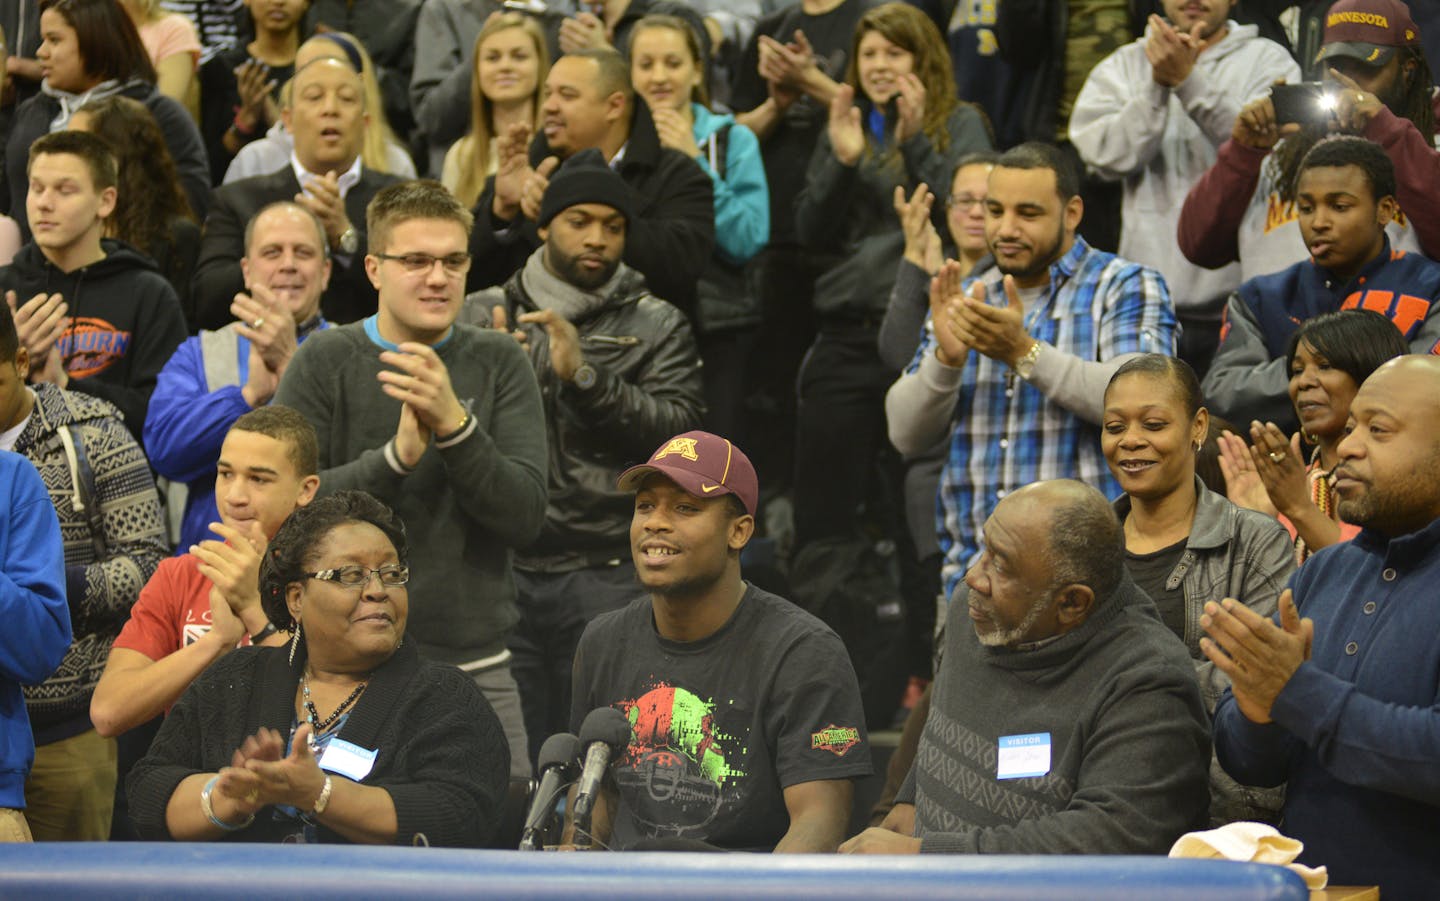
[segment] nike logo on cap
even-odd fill
[[[722,485],[707,485],[702,482],[701,487],[702,491],[708,494],[723,487]]]

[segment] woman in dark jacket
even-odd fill
[[[133,23],[114,0],[40,0],[42,41],[37,55],[45,75],[39,93],[18,107],[5,146],[5,177],[0,192],[0,209],[17,219],[27,240],[30,234],[24,213],[27,178],[28,148],[38,136],[67,128],[72,115],[88,102],[119,94],[142,102],[154,116],[179,171],[179,178],[193,212],[203,219],[209,196],[209,171],[203,143],[194,120],[180,104],[160,93],[155,86],[156,74]]]
[[[1280,593],[1295,567],[1288,537],[1274,520],[1253,510],[1242,509],[1206,487],[1196,474],[1196,457],[1207,433],[1209,414],[1202,405],[1199,383],[1188,364],[1177,358],[1148,354],[1129,359],[1117,369],[1105,391],[1101,446],[1111,471],[1125,492],[1113,503],[1125,535],[1126,565],[1133,579],[1154,601],[1162,619],[1189,649],[1208,711],[1212,712],[1229,681],[1200,651],[1203,604],[1233,597],[1263,616],[1274,616]],[[1211,760],[1211,826],[1238,820],[1277,821],[1281,799],[1277,792],[1239,786]]]
[[[909,196],[921,182],[936,191],[945,190],[961,156],[993,147],[988,124],[978,106],[957,102],[948,52],[937,29],[921,11],[902,3],[888,3],[865,12],[856,28],[846,80],[831,104],[828,130],[820,134],[796,208],[796,228],[804,245],[833,255],[834,262],[816,282],[814,301],[819,333],[800,371],[795,484],[795,515],[797,547],[817,539],[850,537],[856,530],[855,511],[865,498],[876,454],[886,446],[883,398],[897,373],[879,359],[877,340],[905,240],[893,206],[897,185]],[[945,229],[942,207],[933,212],[937,228]]]

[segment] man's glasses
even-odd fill
[[[330,581],[349,588],[361,587],[368,584],[372,576],[377,577],[383,587],[399,587],[408,583],[409,569],[407,565],[391,564],[374,570],[358,565],[351,565],[309,573],[302,573],[305,577],[319,580]]]
[[[471,261],[471,255],[462,251],[438,257],[427,253],[414,252],[402,254],[389,254],[377,253],[372,255],[378,259],[398,262],[408,273],[417,274],[430,272],[437,261],[441,264],[448,275],[461,275],[467,270]]]

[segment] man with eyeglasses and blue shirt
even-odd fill
[[[369,247],[364,268],[380,299],[376,315],[314,335],[295,354],[281,379],[275,401],[297,408],[317,429],[322,493],[351,488],[368,491],[389,505],[406,523],[414,575],[408,586],[412,605],[407,634],[426,656],[469,672],[500,718],[510,746],[513,776],[527,776],[530,768],[518,691],[510,672],[507,639],[518,619],[511,565],[514,549],[531,544],[544,521],[547,496],[546,433],[540,392],[525,353],[510,336],[456,321],[463,299],[472,215],[435,181],[409,181],[381,189],[367,208]]]

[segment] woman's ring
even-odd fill
[[[263,326],[264,322],[264,317],[258,317],[250,324],[252,329],[258,330]]]
[[[1271,451],[1268,455],[1272,462],[1277,463],[1281,462],[1286,457],[1286,453],[1283,451]]]

